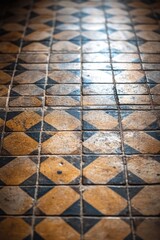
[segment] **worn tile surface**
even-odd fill
[[[160,44],[159,13],[160,5],[158,0],[58,0],[18,0],[12,1],[0,1],[1,10],[0,15],[0,239],[5,240],[158,240],[160,235],[159,227],[160,205]]]

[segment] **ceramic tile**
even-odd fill
[[[98,70],[111,70],[111,64],[109,63],[83,63],[82,68],[82,69],[91,70],[97,69]]]
[[[142,42],[144,41],[140,42],[139,43],[139,49],[141,53],[158,53],[160,52],[159,48],[160,50],[160,43],[155,41],[155,42],[150,41]]]
[[[101,108],[109,106],[116,105],[115,99],[113,95],[94,95],[90,96],[84,96],[83,99],[83,105],[84,107],[88,107],[95,106]]]
[[[84,240],[91,240],[95,238],[101,240],[105,239],[107,236],[108,240],[114,239],[118,239],[119,238],[124,240],[126,238],[130,238],[131,236],[131,228],[130,223],[127,219],[119,218],[108,218],[102,217],[104,218],[85,218],[84,221]]]
[[[81,226],[80,219],[76,217],[67,218],[57,217],[47,217],[45,218],[37,218],[36,220],[35,233],[35,237],[39,237],[42,239],[46,239],[50,240],[53,238],[57,239],[62,240],[65,238],[67,240],[80,240],[80,236]]]
[[[29,110],[25,111],[11,111],[7,113],[7,115],[5,127],[5,131],[9,132],[14,131],[12,132],[35,131],[39,131],[41,130],[42,116],[42,112],[40,111],[36,111]]]
[[[73,41],[75,42],[69,41],[56,41],[58,42],[53,42],[52,47],[52,51],[54,52],[65,53],[76,52],[80,52],[81,48],[81,45],[80,47],[79,41]]]
[[[112,52],[125,53],[137,53],[138,51],[136,44],[136,42],[134,41],[112,41],[110,42],[111,50]]]
[[[125,83],[127,84],[116,84],[117,93],[118,95],[122,95],[124,94],[128,95],[132,94],[132,95],[136,94],[139,95],[148,94],[148,90],[146,84],[134,84],[128,83],[130,84]]]
[[[124,63],[133,63],[140,62],[140,59],[138,54],[136,53],[131,54],[117,53],[112,53],[112,62],[115,63],[113,62]]]
[[[83,83],[104,83],[102,84],[109,83],[113,83],[113,79],[112,72],[110,71],[93,70],[83,70],[82,73],[82,79]]]
[[[109,47],[107,41],[87,41],[85,42],[84,40],[82,47],[82,51],[85,53],[96,53],[96,52],[98,53],[103,52],[101,53],[105,52],[109,52]]]
[[[121,141],[120,140],[120,136],[119,132],[101,131],[96,132],[90,131],[88,131],[83,133],[83,153],[88,154],[112,154],[110,153],[115,154],[121,153],[121,149],[120,145]]]
[[[116,111],[111,111],[107,110],[109,111],[99,110],[92,110],[86,111],[87,110],[83,111],[83,129],[86,130],[117,130],[119,129],[118,118],[118,112]]]
[[[155,185],[153,186],[142,186],[130,187],[129,192],[131,200],[132,214],[136,216],[140,216],[142,215],[147,216],[147,215],[151,216],[155,215],[159,215],[160,205],[160,201],[159,191],[160,186],[159,185]]]
[[[41,149],[42,154],[70,154],[75,155],[80,154],[81,148],[81,133],[77,131],[78,132],[68,131],[60,131],[56,132],[43,132],[42,137],[42,151]]]
[[[160,223],[159,219],[155,218],[135,218],[134,221],[135,231],[136,235],[136,239],[140,238],[142,239],[151,240],[153,238],[157,239],[159,238],[160,230],[159,232],[159,227],[158,227]]]
[[[65,31],[67,30],[63,31],[55,31],[53,35],[53,39],[56,40],[69,40],[67,41],[72,40],[80,40],[80,32],[72,30],[73,31],[69,30]]]
[[[47,41],[37,42],[33,42],[35,41],[31,42],[30,41],[28,42],[23,42],[22,48],[22,52],[48,52],[49,48],[49,42]]]
[[[81,115],[80,111],[76,110],[72,110],[68,109],[69,110],[51,110],[45,111],[44,121],[43,128],[45,131],[56,130],[80,130],[81,128],[81,123],[80,119]]]
[[[128,213],[127,198],[126,189],[122,187],[118,187],[96,186],[87,186],[84,190],[83,195],[84,215],[97,215],[101,216],[108,215],[112,216],[115,215],[125,215]]]
[[[83,84],[83,88],[82,91],[84,95],[97,95],[114,94],[114,85],[112,84]]]
[[[31,70],[31,71],[26,70],[26,71],[24,70],[22,71],[16,71],[14,76],[13,78],[13,82],[14,86],[16,84],[43,84],[45,83],[45,79],[46,75],[45,71],[35,70],[36,71]]]
[[[86,53],[88,54],[83,54],[83,62],[108,62],[110,61],[110,57],[109,54],[105,53]]]
[[[81,64],[79,63],[53,63],[55,64],[52,63],[50,64],[49,65],[49,70],[80,70],[81,66]]]
[[[10,93],[10,96],[43,96],[44,94],[44,85],[34,84],[22,84],[18,85],[13,85]]]
[[[123,166],[123,162],[121,157],[117,156],[110,155],[104,156],[95,156],[91,155],[93,156],[83,156],[83,184],[112,184],[116,185],[116,184],[120,185],[125,183],[125,178]]]
[[[37,164],[38,160],[37,157],[14,157],[10,156],[12,157],[2,157],[0,158],[1,166],[0,174],[1,178],[1,185],[34,185],[36,184],[37,170]]]
[[[59,156],[41,157],[40,171],[39,180],[39,184],[42,185],[49,185],[54,184],[58,185],[67,184],[65,185],[72,184],[79,184],[80,180],[80,163],[81,161],[80,156],[71,156],[67,155],[69,156]]]
[[[80,96],[46,96],[46,103],[45,101],[46,106],[58,107],[62,106],[61,107],[63,106],[64,107],[76,107],[81,105],[81,103]]]
[[[33,210],[34,194],[34,188],[32,187],[28,187],[10,186],[5,186],[0,189],[1,208],[1,215],[31,215]]]
[[[0,47],[0,53],[18,53],[19,51],[19,47],[20,43],[14,42],[10,42],[4,41],[6,42],[1,42]]]
[[[47,61],[47,56],[48,58],[47,54],[43,53],[38,54],[36,53],[22,53],[20,54],[19,54],[18,58],[18,62],[21,63],[46,63]]]
[[[77,187],[61,186],[56,186],[54,187],[39,187],[38,190],[38,199],[36,205],[36,215],[52,215],[56,216],[56,215],[60,216],[61,215],[63,216],[68,215],[75,216],[80,214],[80,198],[79,191]],[[65,201],[61,201],[62,197],[64,199],[65,197]]]
[[[149,131],[133,131],[131,132],[127,131],[129,132],[124,132],[124,139],[125,149],[125,153],[130,154],[138,153],[151,154],[158,154],[160,151],[159,136],[159,132]],[[135,139],[134,140],[134,141],[131,140]]]
[[[11,217],[7,216],[9,217],[1,217],[0,228],[1,229],[0,232],[2,239],[6,240],[7,239],[19,240],[22,239],[27,238],[30,240],[31,238],[31,218],[27,217],[26,218],[18,217]]]
[[[81,81],[80,71],[76,71],[72,70],[68,71],[69,70],[56,71],[56,70],[54,71],[49,71],[48,73],[48,77],[47,82],[48,84],[61,83],[67,84],[68,83],[80,83]]]
[[[60,63],[64,63],[62,62],[66,63],[75,62],[80,62],[80,54],[73,54],[75,53],[71,54],[70,53],[68,54],[51,54],[50,58],[50,62],[57,63],[57,62]]]
[[[149,130],[160,129],[160,124],[159,120],[160,112],[158,111],[121,111],[122,125],[123,129],[126,130]]]
[[[30,132],[25,133],[23,132],[8,132],[10,133],[5,133],[3,141],[2,150],[2,155],[16,156],[19,155],[23,156],[24,155],[36,155],[38,151],[39,135],[39,134],[37,131],[36,133]],[[21,147],[23,144],[23,148]]]
[[[129,183],[132,184],[149,184],[160,183],[160,178],[159,174],[160,168],[160,156],[147,156],[135,155],[131,155],[133,156],[128,156],[126,157],[128,169],[128,175]]]
[[[10,107],[41,107],[42,105],[43,98],[38,96],[39,97],[33,96],[19,96],[15,97],[10,97],[9,104]]]
[[[132,83],[142,83],[146,82],[145,75],[146,74],[142,71],[129,71],[125,70],[127,71],[114,71],[114,76],[116,83],[129,83],[133,85]]]

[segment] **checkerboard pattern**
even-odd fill
[[[155,0],[22,0],[0,1],[1,10],[0,15],[0,167],[0,240],[158,240],[160,236],[160,60],[160,2]]]

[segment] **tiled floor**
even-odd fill
[[[0,128],[1,143],[0,172],[1,184],[0,201],[1,208],[0,240],[159,240],[160,234],[160,84],[160,2],[155,0],[27,0],[5,1],[5,5],[1,0],[0,23]]]

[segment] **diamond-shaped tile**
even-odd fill
[[[84,214],[85,215],[126,215],[128,211],[127,208],[127,198],[126,189],[122,187],[115,187],[97,186],[88,186],[90,187],[86,187],[83,193]]]
[[[38,192],[38,200],[36,206],[36,215],[42,215],[40,214],[47,215],[69,215],[67,214],[74,215],[79,215],[80,209],[80,201],[79,203],[80,196],[78,190],[79,189],[75,187],[63,186],[56,186],[54,187],[39,187]]]
[[[48,78],[48,79],[47,83],[49,84],[58,83],[79,83],[81,82],[80,71],[68,71],[62,70],[64,71],[49,71]]]
[[[135,218],[134,221],[135,228],[136,238],[150,240],[154,239],[158,239],[160,235],[160,229],[159,227],[160,223],[160,219],[152,217],[153,218],[148,218],[149,217],[145,218]]]
[[[0,177],[2,182],[1,184],[4,185],[18,185],[22,184],[25,185],[34,185],[36,182],[36,174],[37,168],[36,164],[37,162],[37,158],[35,157],[1,157],[0,161],[1,161]]]
[[[83,137],[84,142],[83,143],[83,152],[86,153],[98,154],[113,153],[119,153],[121,152],[120,147],[120,136],[118,132],[100,131],[102,132],[93,132],[89,131],[91,132],[84,132]]]
[[[151,215],[149,216],[155,215],[159,215],[160,211],[160,197],[159,193],[160,191],[160,187],[159,185],[155,185],[153,186],[135,187],[130,187],[129,191],[130,193],[131,200],[132,214],[135,215]]]
[[[109,219],[111,218],[85,218],[84,221],[84,240],[90,240],[94,239],[103,240],[108,238],[109,239],[119,239],[123,240],[130,236],[131,231],[130,222],[125,219],[115,218]]]
[[[122,125],[124,130],[149,130],[160,129],[160,123],[159,119],[160,113],[159,111],[122,111],[121,113],[122,121]]]
[[[145,184],[160,183],[160,174],[159,176],[160,168],[160,157],[158,156],[144,156],[136,155],[132,155],[126,157],[128,168],[128,173],[129,183],[132,184]]]
[[[0,191],[1,212],[1,214],[14,215],[32,214],[33,201],[34,195],[34,188],[27,187],[9,186],[4,186]]]
[[[51,110],[45,112],[44,123],[44,129],[45,131],[54,130],[80,130],[81,128],[80,116],[80,112],[76,110]]]
[[[80,240],[80,220],[77,218],[65,218],[56,217],[52,218],[45,218],[40,220],[42,221],[39,221],[39,218],[37,218],[36,223],[35,229],[36,233],[36,236],[41,238],[42,239],[53,240],[51,239],[64,240],[62,239],[69,240]]]
[[[13,83],[16,84],[30,84],[28,83],[33,84],[31,83],[44,84],[45,82],[45,75],[46,77],[45,71],[38,71],[34,70],[36,71],[16,71],[15,75],[13,79]]]
[[[117,111],[109,111],[91,110],[89,111],[83,111],[83,129],[86,130],[105,130],[118,129],[118,115]]]
[[[2,220],[0,222],[0,234],[2,239],[4,240],[11,239],[15,240],[19,240],[27,238],[30,239],[31,231],[31,219],[29,218],[23,218],[9,217],[5,217],[7,218],[2,217]]]
[[[5,128],[6,131],[17,131],[21,132],[26,131],[40,131],[41,127],[42,115],[41,111],[32,111],[28,110],[26,111],[18,111],[8,112],[7,115],[6,123]]]
[[[159,132],[152,132],[136,131],[128,132],[124,132],[124,138],[125,148],[125,152],[128,154],[138,153],[155,154],[160,152],[160,151]],[[134,138],[134,142],[133,140]]]
[[[84,156],[83,159],[83,164],[84,162],[83,169],[83,183],[86,184],[124,184],[124,180],[123,163],[121,157],[117,156],[113,156],[109,155],[111,156],[103,156],[99,157],[91,156]]]
[[[41,158],[40,173],[39,180],[39,184],[43,185],[54,184],[78,184],[80,179],[80,156],[51,156],[49,157],[43,157]]]
[[[81,133],[79,132],[73,132],[68,131],[64,132],[44,132],[42,135],[42,154],[74,154],[72,155],[80,154],[81,146],[80,147],[81,139],[80,141]]]
[[[61,53],[74,52],[80,52],[81,46],[80,47],[79,42],[75,41],[74,42],[68,41],[59,41],[52,44],[52,51]]]
[[[3,147],[2,151],[3,155],[20,155],[37,154],[38,148],[39,137],[39,133],[29,133],[19,132],[14,132],[12,133],[6,133],[3,140]]]

